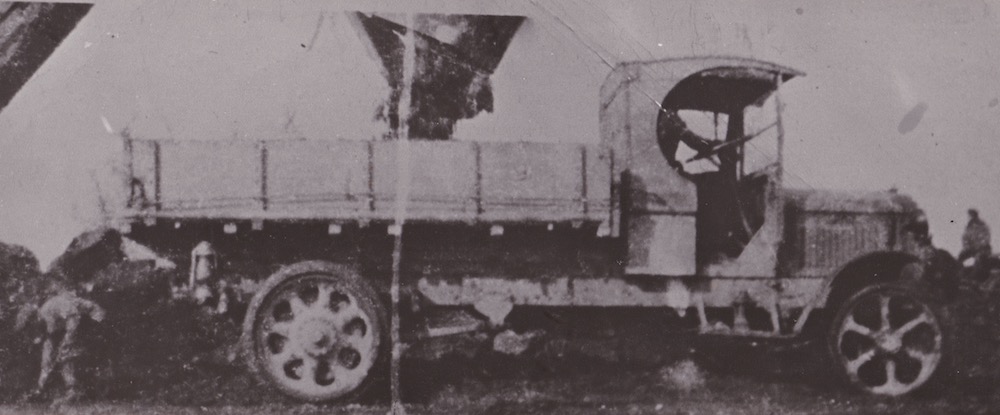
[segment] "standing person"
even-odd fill
[[[963,262],[969,258],[975,258],[979,259],[987,257],[992,254],[991,245],[991,236],[989,227],[980,219],[977,209],[968,209],[969,220],[962,237],[962,250],[959,256],[958,261]]]
[[[980,281],[984,280],[988,275],[987,259],[992,255],[990,230],[984,221],[982,221],[977,210],[973,208],[968,209],[969,220],[962,237],[962,250],[958,256],[958,260],[961,264],[971,258],[975,259],[975,263],[968,269],[968,274],[974,279]]]

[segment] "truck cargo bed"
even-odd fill
[[[403,147],[395,141],[330,140],[200,141],[126,139],[125,146],[131,193],[126,218],[207,219],[324,220],[335,222],[394,220],[397,210],[398,151],[404,147],[409,154],[410,175],[406,219],[412,221],[514,222],[605,222],[611,220],[613,155],[595,145],[512,142],[411,141]]]

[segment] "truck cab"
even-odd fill
[[[841,375],[856,387],[874,394],[901,395],[924,385],[937,369],[943,341],[940,311],[920,293],[926,271],[924,259],[932,249],[921,212],[911,198],[897,193],[785,189],[782,153],[786,137],[782,122],[781,85],[804,73],[778,65],[745,58],[706,57],[627,63],[616,67],[602,88],[600,113],[603,144],[615,155],[615,188],[621,196],[613,232],[627,242],[626,276],[667,280],[666,295],[674,309],[696,308],[702,334],[772,337],[801,337],[807,324],[830,328],[825,340]]]
[[[769,99],[784,82],[803,73],[784,67],[745,59],[719,58],[699,60],[670,60],[621,65],[610,76],[602,89],[601,120],[603,142],[616,154],[616,177],[620,177],[626,217],[618,231],[625,234],[630,248],[627,269],[628,274],[683,276],[773,276],[777,265],[777,254],[781,233],[781,205],[778,194],[782,176],[780,157],[784,139],[780,110]]]

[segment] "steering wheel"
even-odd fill
[[[678,115],[676,110],[663,108],[656,127],[658,144],[663,155],[671,167],[683,175],[689,175],[684,169],[684,164],[692,160],[686,162],[677,155],[680,142],[698,155],[711,151],[720,143],[716,140],[712,140],[705,138],[690,130],[684,120]]]
[[[689,162],[709,158],[718,154],[725,149],[748,142],[768,130],[776,126],[778,122],[775,122],[761,129],[754,133],[741,137],[738,139],[728,141],[714,145],[713,147],[704,151],[700,151],[694,156],[684,162]]]

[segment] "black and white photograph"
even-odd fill
[[[1000,253],[992,251],[1000,221],[1000,3],[993,0],[745,0],[77,0],[64,2],[0,1],[0,414],[1000,414]]]

